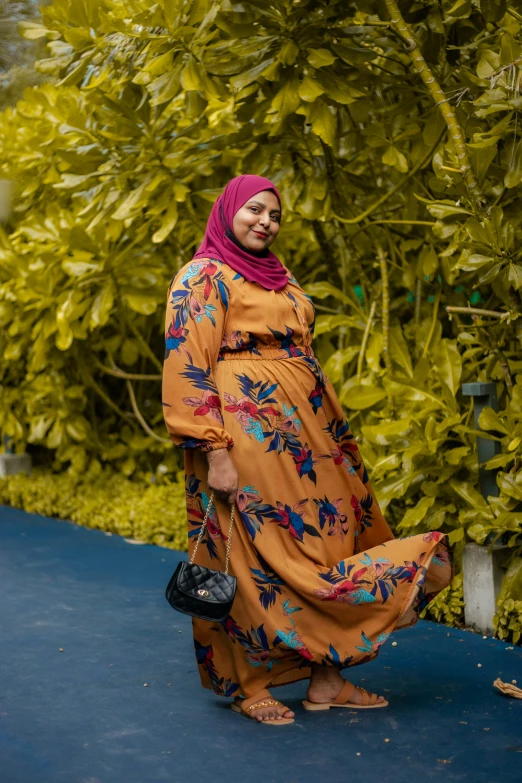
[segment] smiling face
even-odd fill
[[[281,209],[278,199],[273,191],[263,191],[255,195],[244,204],[234,216],[232,228],[235,236],[240,243],[251,252],[255,253],[264,251],[274,242],[280,229]]]

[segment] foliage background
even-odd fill
[[[163,430],[159,391],[165,294],[169,281],[199,243],[212,201],[229,177],[245,171],[271,176],[284,194],[284,223],[277,250],[315,300],[317,309],[316,351],[347,410],[381,502],[399,534],[445,529],[458,554],[467,539],[483,543],[501,535],[519,554],[522,492],[522,253],[521,22],[518,4],[495,0],[396,2],[392,0],[282,0],[241,3],[223,0],[56,0],[42,11],[42,21],[21,21],[26,40],[47,45],[47,53],[35,66],[47,83],[26,89],[22,99],[0,115],[1,175],[16,181],[15,211],[0,237],[0,427],[21,452],[28,443],[38,460],[73,476],[97,476],[107,467],[135,480],[164,482],[174,478],[181,464]],[[499,497],[482,498],[479,492],[472,401],[459,393],[463,381],[496,380],[501,412],[485,411],[480,423],[503,448],[488,466],[498,471]]]

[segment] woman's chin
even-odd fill
[[[269,247],[266,241],[260,238],[253,237],[249,237],[248,242],[245,246],[252,252],[262,252],[264,251]]]

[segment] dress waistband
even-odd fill
[[[250,350],[243,350],[221,351],[218,357],[218,361],[240,360],[258,360],[265,361],[291,359],[297,359],[305,357],[311,357],[315,359],[313,349],[309,346],[292,346],[287,349],[274,347],[264,346],[256,348],[255,352]]]

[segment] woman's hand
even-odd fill
[[[218,449],[207,452],[207,459],[209,467],[208,476],[208,484],[210,489],[213,490],[220,499],[233,505],[235,501],[239,479],[238,474],[227,449]]]

